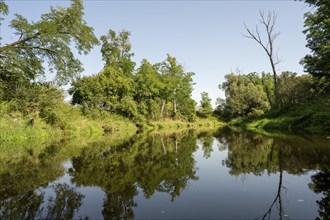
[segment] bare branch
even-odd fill
[[[278,54],[274,55],[274,42],[278,36],[279,36],[280,32],[275,32],[275,25],[277,17],[277,14],[273,11],[269,11],[266,16],[264,11],[259,10],[260,19],[259,20],[260,23],[264,28],[266,32],[266,37],[267,41],[263,42],[261,35],[261,33],[257,24],[254,30],[250,30],[244,22],[245,31],[246,29],[247,34],[242,36],[252,39],[258,43],[264,50],[266,53],[271,64],[271,66],[273,73],[274,82],[275,96],[276,101],[277,99],[277,78],[276,67],[280,62],[279,57],[278,59]]]

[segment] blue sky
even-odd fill
[[[259,22],[259,10],[274,11],[278,14],[276,28],[281,33],[275,43],[279,51],[279,56],[282,62],[278,66],[279,71],[288,70],[303,73],[303,69],[299,62],[302,57],[310,51],[305,47],[306,41],[303,32],[304,13],[311,9],[301,1],[212,1],[115,1],[105,0],[101,1],[85,0],[85,19],[88,25],[93,27],[97,37],[106,34],[109,29],[119,31],[124,29],[131,32],[132,51],[136,54],[133,59],[139,65],[142,59],[146,58],[152,63],[160,62],[165,59],[167,53],[177,58],[180,63],[184,65],[185,70],[197,74],[193,77],[195,83],[193,97],[199,103],[201,91],[208,92],[214,104],[217,97],[224,98],[224,94],[217,86],[224,81],[224,75],[238,70],[243,73],[267,71],[271,73],[271,67],[263,50],[256,42],[241,35],[245,33],[243,21],[252,28]],[[9,7],[10,15],[5,18],[0,31],[3,38],[2,45],[17,39],[7,25],[14,13],[18,13],[30,20],[37,21],[42,13],[48,12],[51,5],[68,6],[70,2],[65,0],[57,1],[40,0],[36,1],[25,0],[27,1],[6,1]],[[82,75],[89,75],[99,72],[103,66],[101,58],[100,47],[95,47],[89,55],[80,57],[85,69]]]

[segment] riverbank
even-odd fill
[[[138,132],[144,132],[173,131],[185,129],[193,129],[202,128],[213,129],[224,125],[222,123],[213,118],[207,119],[198,119],[194,122],[190,122],[175,120],[167,120],[150,122],[141,126],[134,123],[128,119],[121,116],[106,113],[101,117],[93,119],[82,115],[79,108],[69,106],[65,111],[57,113],[61,114],[57,122],[52,124],[44,118],[38,116],[28,115],[24,115],[19,112],[2,112],[2,116],[0,119],[0,161],[4,163],[15,164],[22,161],[30,163],[38,163],[44,152],[48,152],[47,148],[50,146],[60,146],[62,158],[76,155],[82,148],[86,147],[95,142],[107,142],[111,143],[120,140],[127,140]],[[0,171],[3,169],[0,163]]]
[[[241,127],[245,129],[259,132],[268,131],[268,132],[275,131],[294,133],[326,134],[330,134],[330,94],[325,96],[316,98],[311,100],[307,103],[296,105],[288,108],[270,112],[258,117],[248,117],[234,120],[229,123],[230,125],[235,126]]]

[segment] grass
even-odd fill
[[[316,98],[306,103],[293,106],[292,107],[275,111],[272,111],[264,115],[257,118],[249,118],[239,119],[230,123],[233,125],[240,126],[250,130],[258,131],[262,130],[267,131],[281,131],[293,133],[305,133],[326,134],[330,134],[330,95],[325,96]]]
[[[126,138],[135,134],[137,130],[136,125],[127,119],[120,116],[109,114],[101,118],[95,119],[84,117],[81,113],[79,108],[69,107],[61,109],[63,110],[56,113],[61,116],[54,124],[46,123],[45,119],[31,115],[23,115],[19,112],[10,112],[2,111],[0,116],[0,171],[5,164],[15,164],[24,161],[29,161],[29,163],[37,163],[41,154],[45,151],[48,146],[63,145],[65,149],[60,148],[68,155],[75,155],[75,152],[92,142],[98,141],[101,139],[111,139],[112,141],[118,138]],[[30,123],[31,118],[35,118],[33,124]],[[62,142],[59,144],[55,143]]]
[[[194,122],[190,122],[178,120],[170,120],[168,119],[160,121],[155,121],[150,123],[149,126],[151,129],[160,130],[173,130],[191,128],[199,128],[203,127],[212,128],[217,128],[225,125],[224,123],[219,121],[215,118],[207,118],[203,119],[199,118]]]
[[[10,103],[4,102],[0,104],[0,171],[10,164],[17,164],[23,161],[30,163],[36,163],[47,154],[48,151],[53,152],[54,150],[59,151],[61,156],[58,158],[63,158],[79,154],[80,150],[92,143],[102,141],[112,143],[118,139],[126,139],[135,134],[139,129],[142,131],[177,131],[186,129],[217,128],[225,125],[214,118],[201,119],[199,118],[194,122],[189,122],[177,120],[176,121],[167,119],[162,121],[153,122],[143,125],[139,128],[132,122],[128,119],[120,116],[104,112],[96,118],[87,117],[82,114],[79,108],[64,104],[48,111],[46,115],[42,115],[37,113],[25,115],[19,112],[9,111]],[[33,118],[33,123],[30,122]]]

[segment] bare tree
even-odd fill
[[[252,29],[248,28],[246,24],[244,23],[245,28],[247,32],[247,34],[243,36],[255,40],[264,50],[266,53],[271,64],[271,66],[273,73],[274,88],[275,100],[275,106],[277,105],[278,101],[278,88],[276,68],[280,61],[277,55],[277,51],[275,55],[274,48],[274,43],[275,39],[279,36],[280,32],[276,32],[274,29],[275,23],[276,23],[277,15],[274,11],[268,11],[267,15],[265,15],[264,11],[259,11],[260,17],[260,24],[265,28],[267,36],[265,41],[262,39],[260,30],[259,29],[257,24],[255,28],[256,29]],[[273,104],[269,98],[269,102],[273,108]],[[270,97],[268,93],[267,95],[269,97]]]

